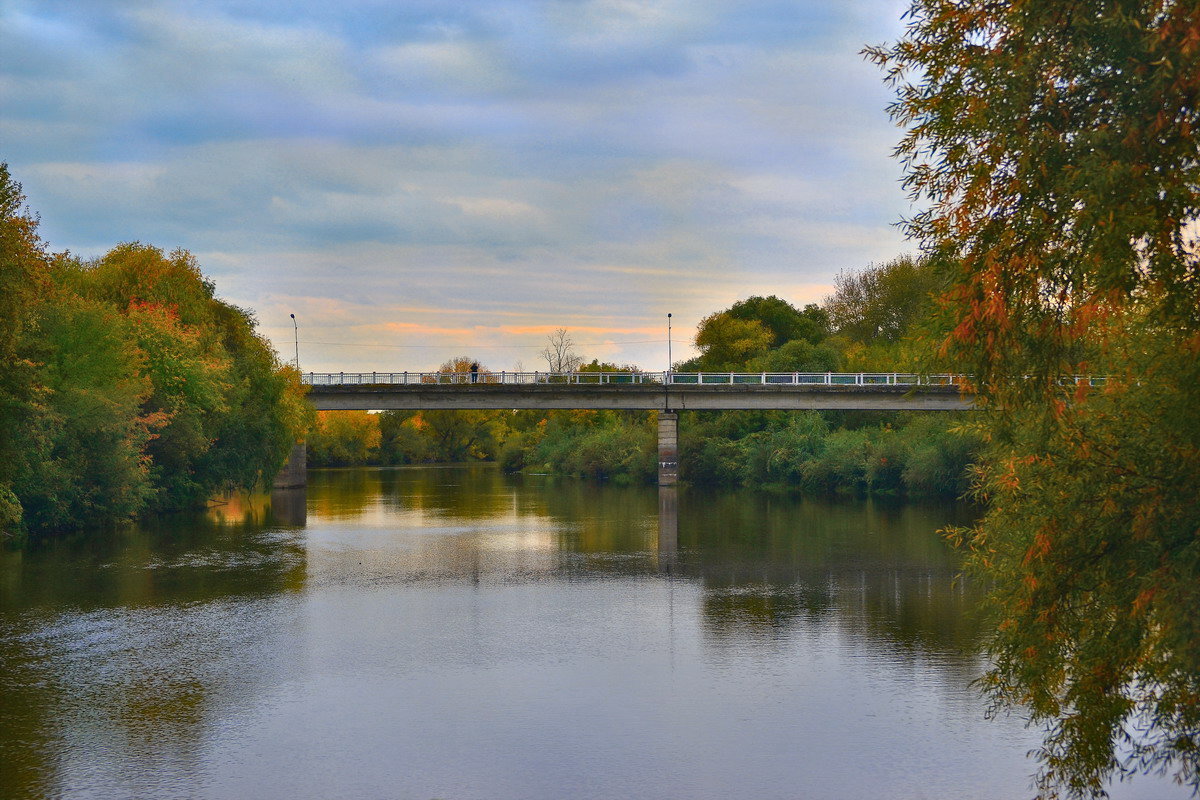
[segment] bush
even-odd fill
[[[869,433],[865,430],[835,430],[826,438],[823,452],[807,464],[803,482],[811,488],[832,492],[864,492],[868,487],[868,453]]]

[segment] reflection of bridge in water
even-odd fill
[[[615,409],[659,411],[659,483],[673,485],[677,478],[677,412],[681,410],[884,410],[951,411],[970,409],[973,400],[962,392],[960,376],[905,373],[778,373],[580,372],[417,372],[307,373],[302,378],[310,388],[309,399],[318,410],[416,410]]]

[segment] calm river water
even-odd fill
[[[1016,718],[987,721],[971,681],[981,670],[971,588],[955,581],[956,561],[934,531],[956,518],[950,507],[800,500],[751,494],[607,487],[540,477],[506,477],[492,467],[312,471],[308,493],[277,494],[269,503],[233,502],[204,517],[177,519],[0,555],[0,797],[7,798],[806,798],[1028,798],[1034,735]],[[1163,780],[1140,779],[1114,788],[1118,799],[1186,796]]]

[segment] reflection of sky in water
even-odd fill
[[[0,558],[0,690],[6,722],[0,738],[0,796],[267,798],[386,797],[404,798],[727,797],[784,798],[1006,798],[1028,796],[1030,733],[1015,719],[986,722],[971,680],[979,671],[971,586],[954,580],[957,563],[931,530],[948,521],[952,510],[844,501],[834,504],[741,494],[679,494],[676,542],[660,543],[657,493],[541,479],[510,479],[485,468],[314,471],[304,529],[264,506],[242,518],[127,531],[99,546],[64,544]],[[1142,780],[1115,789],[1117,799],[1185,796],[1160,781]]]

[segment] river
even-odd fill
[[[970,517],[964,508],[857,500],[821,501],[750,493],[610,487],[542,476],[506,476],[490,466],[311,471],[308,491],[232,500],[209,511],[0,553],[0,798],[756,798],[939,798],[1005,800],[1031,796],[1028,751],[1038,740],[1015,716],[988,720],[972,681],[981,671],[975,588],[956,578],[959,564],[935,531]],[[1114,787],[1115,798],[1187,797],[1164,780],[1143,778]]]

